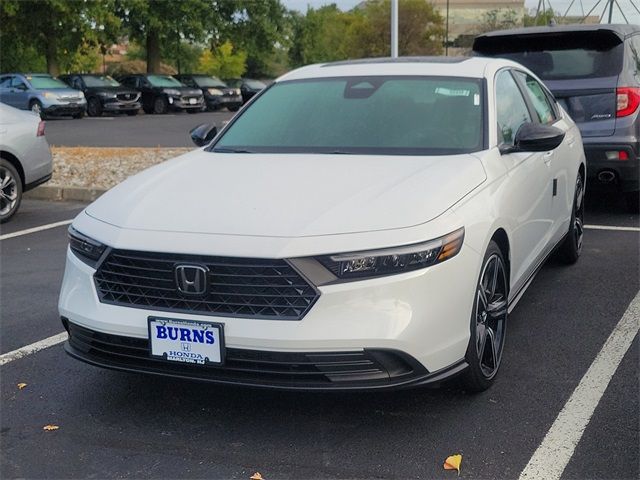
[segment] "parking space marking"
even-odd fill
[[[68,225],[72,223],[74,219],[69,219],[71,220],[66,220],[31,228],[7,234],[0,235],[0,240],[3,240],[21,236],[46,230],[54,228],[61,226]]]
[[[585,229],[599,230],[618,231],[625,231],[640,232],[640,227],[615,226],[601,225],[587,225],[583,225]]]
[[[67,339],[67,332],[62,332],[58,334],[39,341],[4,354],[0,355],[0,366],[1,366],[29,355],[63,342]]]
[[[638,332],[640,320],[640,292],[638,292],[632,301],[584,376],[559,414],[539,446],[520,475],[520,480],[543,478],[547,480],[559,479],[571,458],[579,441],[610,381]]]

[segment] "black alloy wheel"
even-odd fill
[[[158,114],[166,114],[168,110],[168,104],[167,100],[163,97],[156,97],[155,101],[154,99],[154,104],[153,113]]]
[[[103,111],[102,105],[99,99],[95,97],[91,97],[88,101],[87,108],[87,114],[91,117],[97,117],[102,115]]]
[[[584,181],[581,174],[578,174],[576,182],[571,219],[569,229],[564,241],[558,253],[558,257],[563,263],[570,264],[576,263],[580,256],[582,250],[584,235]]]
[[[508,293],[509,289],[505,264],[501,250],[495,242],[491,241],[484,258],[475,296],[471,320],[471,335],[465,358],[469,366],[465,372],[463,379],[464,385],[469,391],[478,392],[483,391],[491,386],[498,372],[501,362],[505,340],[508,312]]]

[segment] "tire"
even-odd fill
[[[474,392],[480,392],[489,388],[495,381],[501,362],[506,332],[508,312],[508,297],[509,287],[506,266],[502,252],[495,242],[491,241],[484,256],[475,294],[470,324],[471,335],[465,358],[469,366],[462,375],[462,382],[467,391]]]
[[[128,111],[127,110],[126,115],[131,116],[136,116],[138,114],[138,110],[130,110],[132,111]]]
[[[73,118],[76,119],[80,119],[84,118],[86,112],[82,111],[72,115]]]
[[[158,114],[166,114],[168,110],[168,104],[167,100],[163,97],[156,97],[154,101],[153,109],[153,113]]]
[[[98,117],[102,115],[103,111],[102,105],[99,99],[95,97],[90,97],[87,103],[87,112],[88,116],[93,117]]]
[[[625,195],[625,199],[629,213],[636,214],[640,212],[640,192],[627,192],[623,195]]]
[[[578,174],[574,195],[573,206],[569,230],[558,252],[557,256],[560,261],[568,265],[575,264],[580,256],[582,249],[584,230],[583,224],[584,220],[584,180],[581,174]]]
[[[5,159],[0,158],[0,223],[5,223],[16,213],[20,205],[22,196],[22,180],[14,166]]]
[[[35,114],[39,115],[40,117],[44,119],[44,116],[41,102],[38,100],[32,100],[29,105],[29,109]]]
[[[237,105],[233,106],[229,106],[227,107],[228,111],[232,112],[236,112],[240,109],[240,105]]]

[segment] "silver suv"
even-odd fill
[[[639,209],[640,145],[640,26],[634,25],[569,25],[525,28],[490,32],[477,37],[472,48],[477,55],[509,58],[529,68],[543,80],[559,102],[579,126],[584,144],[589,179],[592,186],[612,186],[625,194],[629,208],[636,213]]]

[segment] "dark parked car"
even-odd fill
[[[206,103],[207,109],[213,111],[226,107],[229,111],[234,112],[238,110],[243,102],[242,96],[239,88],[230,88],[221,80],[214,76],[194,74],[181,74],[173,76],[189,87],[201,89]]]
[[[0,101],[16,108],[26,110],[30,110],[44,118],[48,116],[59,116],[70,115],[78,119],[84,116],[86,109],[86,101],[82,92],[71,88],[63,82],[47,74],[28,74],[11,73],[0,75]]]
[[[526,66],[539,76],[578,125],[583,138],[588,174],[592,185],[610,184],[625,194],[629,208],[633,211],[639,210],[640,143],[640,25],[597,25],[571,25],[525,28],[486,33],[475,39],[473,49],[476,54],[508,58]]]
[[[141,94],[136,90],[122,86],[121,84],[109,76],[94,74],[69,74],[58,77],[70,86],[83,92],[87,101],[87,114],[90,116],[101,116],[103,112],[111,113],[116,112],[122,112],[132,116],[137,114],[141,106],[140,98]]]
[[[204,100],[201,90],[186,86],[176,79],[168,75],[152,74],[136,74],[123,77],[119,80],[125,86],[136,89],[142,93],[142,109],[147,113],[164,114],[170,110],[177,111],[186,111],[190,113],[195,113],[201,111],[204,106]]]
[[[265,88],[266,88],[266,84],[260,81],[251,79],[229,79],[224,81],[229,87],[241,89],[240,90],[242,97],[244,103],[248,102],[251,98]]]

